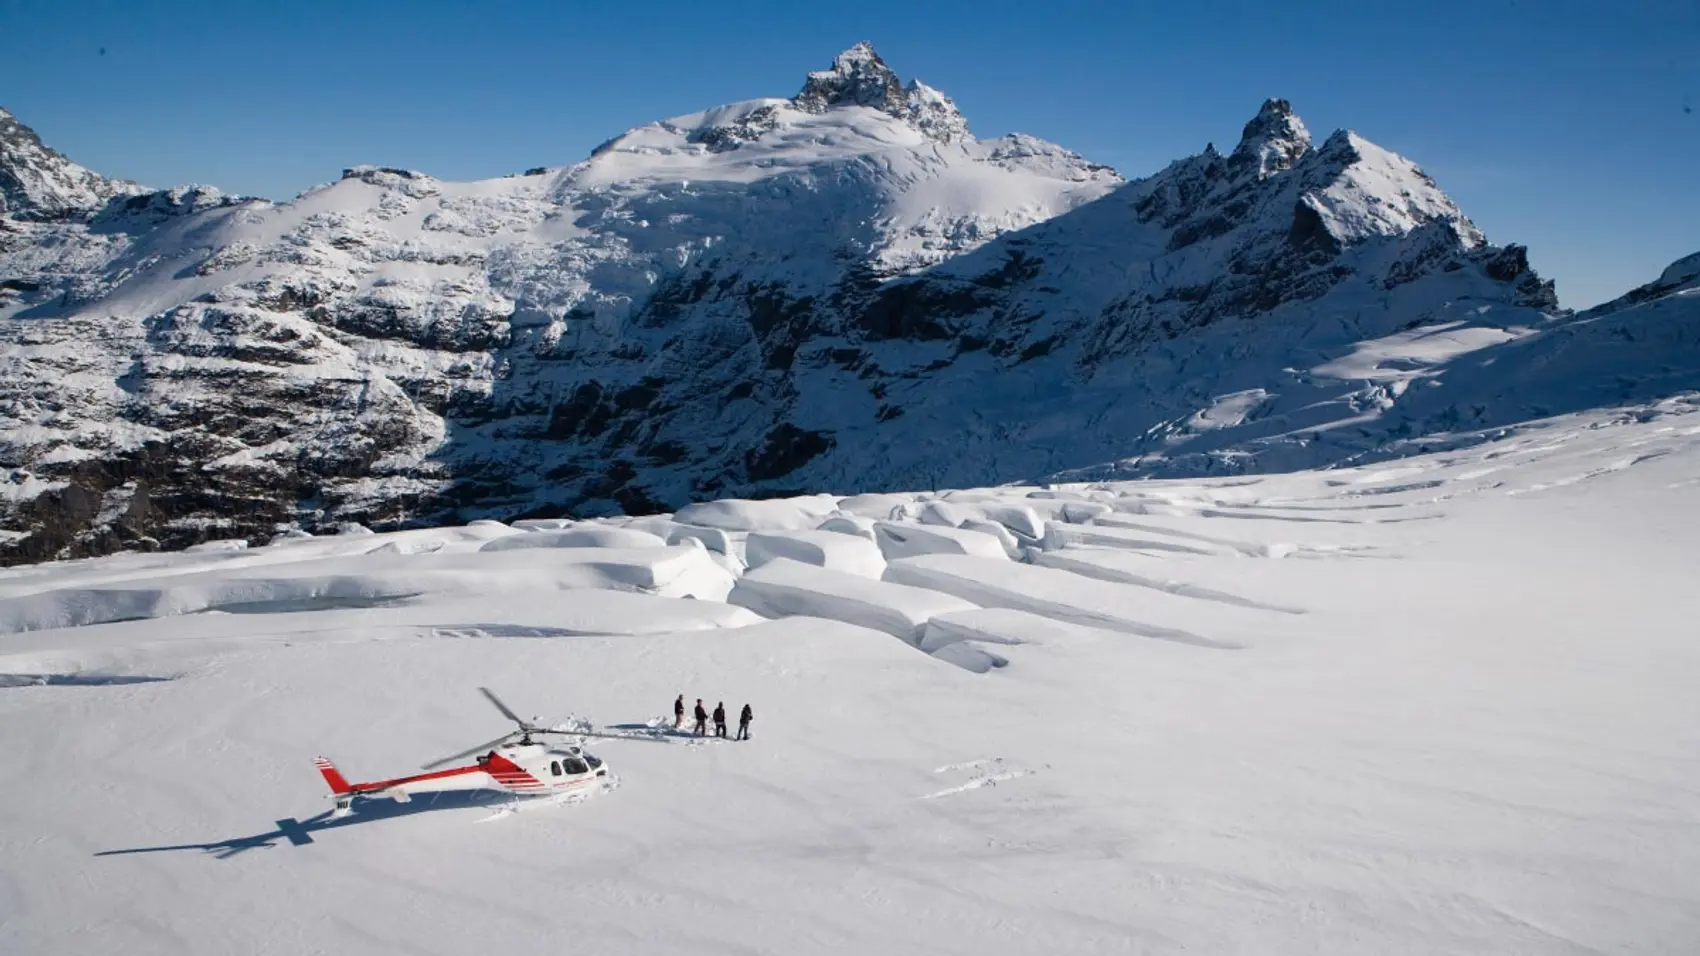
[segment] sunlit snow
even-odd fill
[[[1224,479],[994,488],[705,504],[669,516],[305,537],[11,568],[0,572],[0,953],[463,953],[513,950],[728,953],[1690,953],[1700,944],[1700,674],[1693,545],[1700,537],[1700,417],[1690,400],[1629,413],[1593,412],[1530,423],[1494,442],[1367,467]],[[362,801],[336,822],[312,758],[323,752],[357,778],[399,774],[508,729],[474,690],[484,684],[547,725],[582,718],[618,733],[669,725],[674,696],[755,708],[752,740],[593,741],[618,783],[583,800],[501,814],[506,797]]]

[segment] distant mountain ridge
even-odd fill
[[[864,43],[807,77],[797,96],[732,104],[627,130],[576,164],[474,183],[447,183],[415,171],[361,165],[286,204],[226,196],[205,186],[156,191],[103,178],[54,153],[7,113],[0,113],[0,463],[9,478],[0,506],[6,561],[185,545],[210,537],[266,537],[280,528],[675,508],[701,498],[1080,477],[1266,470],[1388,454],[1422,435],[1444,441],[1582,401],[1647,401],[1695,388],[1693,275],[1679,264],[1653,285],[1579,317],[1564,312],[1518,246],[1494,247],[1418,166],[1345,130],[1317,144],[1286,101],[1266,101],[1227,156],[1210,149],[1133,183],[1063,148],[1022,134],[980,140],[944,93],[900,78]],[[1616,386],[1602,399],[1587,368],[1554,383],[1545,349],[1594,336]],[[1473,370],[1488,359],[1530,373],[1515,395]],[[1657,356],[1622,336],[1663,342]]]

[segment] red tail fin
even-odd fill
[[[328,759],[321,756],[315,759],[315,763],[334,794],[340,796],[352,792],[352,787]]]

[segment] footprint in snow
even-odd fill
[[[1005,781],[1035,774],[1035,770],[1018,768],[1004,769],[1003,757],[979,759],[955,764],[950,764],[936,768],[933,773],[943,773],[962,770],[982,770],[986,771],[959,785],[924,795],[920,799],[935,799],[998,784]]]

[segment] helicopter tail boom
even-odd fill
[[[349,782],[329,760],[320,756],[314,762],[330,788],[339,808],[344,808],[356,797],[382,796],[406,803],[414,791],[478,789],[488,786],[491,781],[506,789],[524,789],[528,786],[542,786],[536,779],[511,762],[499,756],[494,755],[475,764],[382,780]]]

